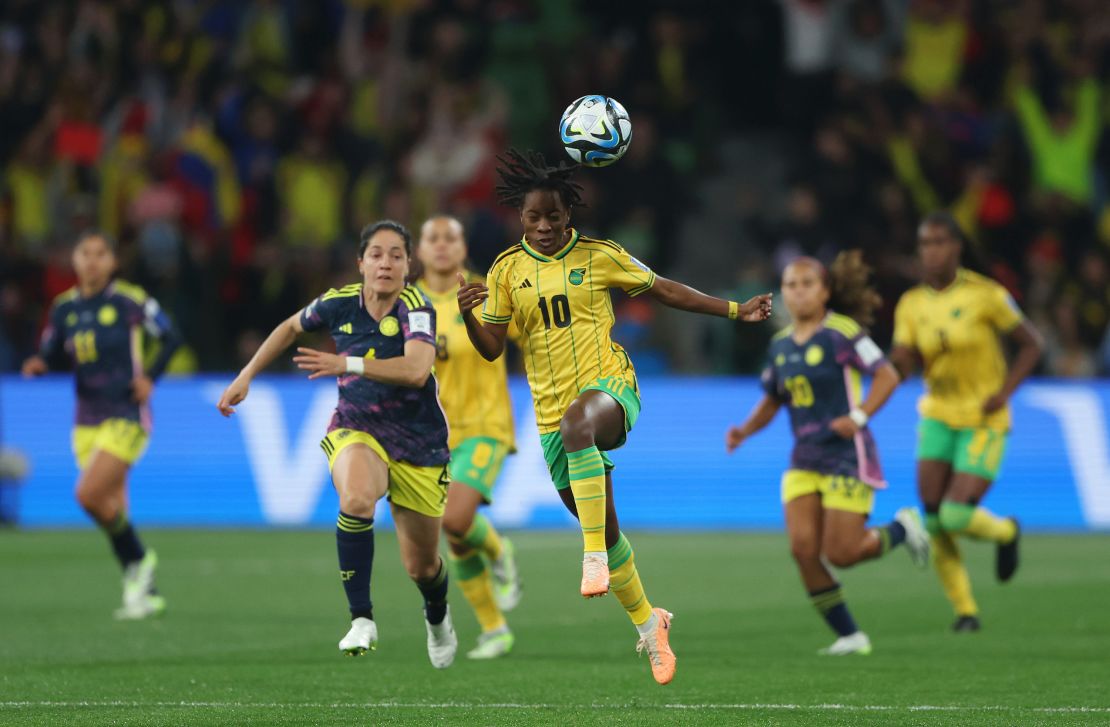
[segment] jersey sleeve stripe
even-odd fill
[[[635,297],[645,292],[653,287],[656,277],[655,273],[653,271],[649,277],[648,281],[644,285],[628,290],[627,293],[630,297]]]
[[[838,332],[850,339],[859,335],[862,331],[858,324],[842,318],[830,316],[825,322],[826,327]]]
[[[504,259],[512,255],[523,251],[523,247],[519,242],[517,244],[511,247],[496,257],[491,267],[491,269]]]
[[[510,315],[502,317],[493,316],[482,312],[481,317],[484,322],[494,323],[498,324],[507,323],[511,322],[512,316]]]
[[[618,244],[610,240],[603,240],[585,237],[581,237],[579,241],[583,242],[607,246],[619,252],[624,252],[624,249]]]

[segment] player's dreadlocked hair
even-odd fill
[[[857,249],[841,251],[823,276],[830,293],[828,308],[854,319],[863,326],[870,326],[874,321],[875,312],[882,304],[882,298],[870,281],[870,277],[873,270],[863,259],[862,252]]]
[[[504,156],[497,156],[500,166],[497,170],[502,182],[496,188],[496,194],[500,203],[520,209],[528,192],[538,189],[551,190],[559,195],[563,203],[568,209],[584,205],[580,194],[582,187],[571,179],[577,169],[574,165],[562,163],[556,166],[548,166],[544,157],[541,153],[530,150],[524,153],[512,148]]]

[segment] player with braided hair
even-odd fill
[[[649,603],[636,569],[632,548],[620,530],[612,493],[612,462],[605,452],[622,446],[641,409],[637,380],[629,355],[609,336],[615,319],[608,290],[617,286],[633,297],[645,293],[669,307],[755,323],[770,315],[771,295],[760,295],[743,304],[715,298],[659,276],[615,242],[586,237],[569,225],[573,208],[582,205],[581,187],[573,181],[575,166],[549,166],[540,153],[511,150],[500,161],[501,184],[496,188],[501,202],[518,208],[524,237],[496,259],[484,284],[460,280],[459,303],[469,338],[484,358],[492,361],[502,354],[510,322],[521,331],[521,346],[548,469],[563,502],[581,523],[584,547],[581,594],[586,597],[603,596],[612,589],[641,635],[638,650],[648,650],[654,679],[662,685],[672,681],[676,659],[669,645],[670,613]],[[481,321],[472,312],[480,305]]]

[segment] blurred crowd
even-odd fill
[[[327,287],[353,281],[356,233],[367,222],[387,216],[416,228],[429,213],[448,212],[465,223],[474,268],[481,270],[521,233],[516,215],[494,201],[496,155],[510,145],[543,150],[552,162],[563,158],[554,128],[564,106],[585,92],[613,94],[630,110],[635,130],[628,155],[612,167],[580,173],[588,205],[575,213],[575,224],[588,234],[616,239],[663,274],[683,272],[706,242],[690,232],[692,221],[724,211],[733,222],[721,253],[734,262],[683,282],[734,295],[771,288],[784,261],[802,252],[829,259],[845,247],[861,247],[876,268],[887,306],[874,334],[888,342],[893,302],[915,280],[914,235],[921,214],[951,208],[972,239],[968,263],[1005,283],[1050,342],[1042,373],[1059,376],[1110,374],[1110,145],[1103,144],[1110,100],[1104,93],[1110,20],[1101,0],[780,0],[593,3],[565,0],[97,0],[8,0],[0,5],[0,370],[12,370],[33,350],[50,299],[73,283],[68,254],[76,231],[96,226],[119,239],[121,274],[158,296],[188,341],[170,368],[176,372],[237,369],[273,326]],[[762,358],[763,334],[693,341],[671,335],[654,307],[620,300],[617,335],[650,370],[752,371]],[[721,151],[733,142],[773,150],[782,175],[747,170],[747,183],[722,201],[707,192],[706,181],[727,177],[740,162]]]

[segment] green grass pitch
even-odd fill
[[[635,633],[613,596],[586,602],[577,595],[579,538],[574,532],[515,534],[525,585],[525,601],[509,617],[518,637],[515,653],[498,662],[472,663],[461,657],[477,636],[476,622],[456,589],[451,595],[461,656],[448,671],[435,671],[427,661],[418,593],[402,574],[392,532],[378,532],[374,592],[381,642],[377,652],[356,659],[340,656],[335,644],[347,627],[331,532],[147,531],[146,540],[161,556],[160,584],[171,610],[158,621],[122,624],[110,619],[119,596],[118,573],[98,532],[0,532],[0,724],[123,725],[242,724],[481,724],[485,725],[862,724],[1110,724],[1110,536],[1027,536],[1022,567],[1011,585],[993,583],[991,548],[981,544],[965,544],[985,621],[979,634],[955,635],[947,631],[952,617],[931,571],[916,571],[902,552],[841,574],[850,606],[876,647],[872,656],[829,659],[814,654],[832,638],[804,597],[781,534],[629,533],[650,599],[676,613],[671,640],[679,659],[676,681],[664,689],[652,681],[646,659],[635,655]]]

